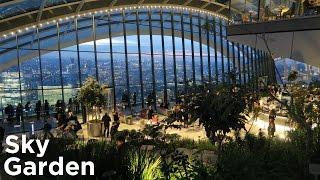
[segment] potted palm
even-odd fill
[[[80,89],[77,96],[80,103],[81,102],[85,106],[86,114],[88,121],[87,123],[88,133],[89,136],[97,137],[103,135],[104,127],[103,122],[99,119],[98,118],[97,113],[99,113],[99,109],[105,105],[107,101],[104,91],[105,90],[107,86],[106,85],[102,85],[97,82],[97,80],[92,77],[88,77]],[[91,118],[90,120],[90,116],[91,114]]]

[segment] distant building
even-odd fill
[[[21,92],[21,97],[20,94],[19,73],[17,72],[3,72],[1,73],[0,90],[0,101],[1,99],[0,107],[5,107],[7,103],[8,104],[16,105],[20,102],[20,98],[25,98],[25,93],[23,92]],[[21,82],[21,90],[24,90],[25,86],[25,83],[22,81]],[[24,74],[20,73],[21,79],[20,77],[21,80],[23,79],[23,75]]]

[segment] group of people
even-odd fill
[[[130,105],[133,107],[135,107],[137,102],[137,96],[136,92],[134,92],[131,94],[130,94],[126,91],[122,94],[122,98],[121,100],[125,110],[126,109],[129,107],[130,107]]]
[[[57,129],[61,131],[63,133],[71,134],[71,135],[76,137],[77,132],[81,129],[82,129],[81,124],[80,124],[76,115],[74,115],[72,111],[68,111],[68,112],[67,116],[65,113],[57,113],[56,117],[57,123]]]
[[[32,105],[30,101],[28,101],[24,106],[20,103],[15,107],[11,104],[6,104],[8,105],[4,108],[4,112],[6,116],[9,123],[13,123],[15,119],[17,124],[24,120],[24,118],[27,118],[31,116],[32,109]],[[77,113],[75,114],[79,113],[79,109],[80,109],[78,101],[75,99],[74,101],[71,97],[67,106],[65,105],[64,101],[60,100],[59,99],[55,105],[55,109],[56,113],[62,113],[67,111],[71,111]],[[42,104],[41,100],[38,100],[35,104],[33,109],[36,116],[36,120],[40,120],[42,115],[46,118],[50,117],[50,113],[51,107],[48,101],[49,100],[45,100],[43,104]]]
[[[10,123],[13,123],[15,118],[17,124],[24,120],[25,117],[29,117],[31,112],[31,104],[29,100],[24,106],[20,103],[14,108],[15,107],[11,104],[6,104],[8,105],[4,108],[4,112],[7,117],[7,121]],[[40,120],[42,109],[41,101],[40,100],[35,104],[35,108],[34,111],[36,114],[37,120]],[[46,99],[43,108],[44,111],[46,116],[49,116],[49,104],[47,100]]]

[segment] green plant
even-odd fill
[[[140,150],[136,150],[138,151],[132,152],[129,155],[130,158],[129,163],[129,178],[133,180],[139,180],[160,179],[164,176],[163,175],[160,168],[161,164],[161,160],[160,156],[156,155],[151,152],[144,151]]]
[[[83,103],[86,108],[87,112],[91,112],[93,111],[93,107],[97,107],[99,108],[105,105],[107,101],[106,97],[104,92],[107,87],[106,85],[100,85],[97,80],[92,77],[88,77],[85,82],[84,82],[77,95],[78,100],[82,103]]]
[[[246,119],[243,114],[246,108],[245,95],[244,91],[237,90],[233,87],[228,85],[221,85],[207,90],[205,89],[200,92],[196,94],[192,94],[186,97],[186,102],[190,106],[189,111],[192,115],[192,119],[199,119],[202,124],[204,125],[207,136],[211,142],[218,142],[218,153],[220,150],[222,144],[228,133],[232,130],[238,131],[245,128]]]
[[[267,139],[265,138],[261,139],[251,135],[240,141],[232,141],[224,145],[219,160],[218,160],[215,172],[215,179],[267,179],[303,179],[304,156],[304,152],[296,148],[290,141],[286,141],[275,139]]]

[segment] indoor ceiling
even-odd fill
[[[195,8],[195,9],[213,12],[225,17],[229,17],[230,12],[234,16],[238,16],[242,13],[240,9],[242,9],[241,4],[245,4],[240,2],[246,0],[231,0],[231,8],[229,9],[229,0],[154,0],[0,0],[0,35],[7,34],[29,26],[35,25],[55,19],[56,19],[74,16],[85,13],[106,10],[119,7],[120,8],[144,5],[155,6],[171,6]],[[251,4],[247,0],[246,5]]]

